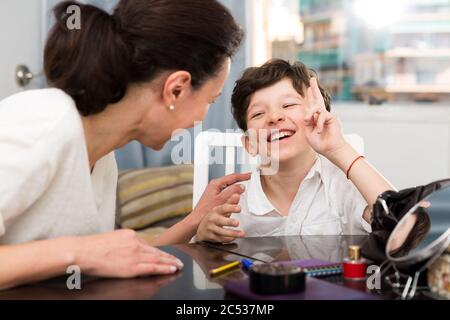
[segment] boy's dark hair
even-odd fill
[[[286,78],[291,79],[294,89],[302,96],[304,96],[304,89],[309,87],[309,81],[311,77],[316,77],[315,71],[309,68],[299,61],[292,63],[279,59],[271,59],[263,65],[259,67],[255,67],[247,68],[240,79],[236,83],[233,92],[231,102],[231,107],[233,116],[240,128],[245,131],[247,130],[247,123],[246,118],[251,96],[257,91],[268,87]],[[331,99],[329,94],[325,91],[319,83],[319,88],[324,99],[326,109],[330,112],[330,103]]]
[[[102,112],[108,104],[116,103],[123,98],[129,85],[151,81],[162,72],[169,70],[185,70],[191,74],[193,89],[198,89],[210,78],[214,77],[220,70],[226,58],[234,55],[243,38],[243,32],[227,9],[218,0],[120,0],[112,15],[99,8],[74,1],[62,1],[53,10],[56,21],[50,33],[45,47],[44,66],[46,77],[51,86],[61,89],[73,98],[80,113],[85,116]],[[81,24],[79,29],[70,29],[68,24],[73,14],[68,14],[79,7]]]

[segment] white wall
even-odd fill
[[[438,106],[424,105],[404,106],[394,105],[370,106],[359,104],[336,104],[333,110],[341,119],[345,133],[357,133],[361,135],[365,142],[366,155],[370,162],[398,188],[404,188],[426,183],[439,179],[450,177],[450,101],[448,105]]]
[[[0,50],[0,100],[11,94],[19,91],[22,89],[16,84],[14,75],[16,66],[20,64],[24,64],[28,66],[34,74],[42,71],[42,52],[41,24],[42,4],[42,0],[0,0],[0,41],[1,45]],[[37,79],[37,81],[33,81],[30,88],[41,86],[42,79]]]

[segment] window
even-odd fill
[[[450,101],[450,0],[264,0],[254,0],[254,7],[266,15],[254,15],[254,19],[263,21],[258,24],[265,29],[260,31],[259,35],[266,35],[265,43],[260,43],[258,56],[253,55],[253,64],[258,65],[271,58],[281,58],[289,60],[299,60],[316,70],[321,80],[336,101],[364,100],[375,92],[392,102],[403,101],[423,101],[423,97],[427,95],[427,102]]]

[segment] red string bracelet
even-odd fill
[[[366,158],[362,155],[361,155],[357,157],[350,165],[346,173],[346,176],[348,180],[349,178],[349,174],[352,167],[359,159]]]

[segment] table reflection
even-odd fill
[[[223,244],[201,243],[202,246],[215,248],[219,250],[236,254],[264,262],[268,262],[284,260],[297,260],[316,259],[334,262],[341,262],[347,253],[347,249],[349,245],[358,245],[362,246],[366,240],[368,236],[299,236],[247,238],[240,239],[231,244]]]
[[[351,244],[357,244],[362,245],[366,238],[365,236],[306,236],[302,237],[271,237],[242,239],[231,245],[193,244],[184,244],[160,248],[178,257],[184,264],[184,270],[172,276],[154,276],[126,280],[110,279],[82,279],[82,290],[68,290],[66,286],[67,276],[35,284],[0,292],[0,300],[11,299],[116,299],[131,299],[135,300],[150,299],[166,299],[170,300],[187,299],[223,299],[227,297],[222,285],[226,280],[244,279],[248,275],[239,269],[215,278],[209,277],[209,271],[232,261],[241,260],[244,256],[268,262],[279,260],[316,259],[340,262],[346,254],[346,248]]]

